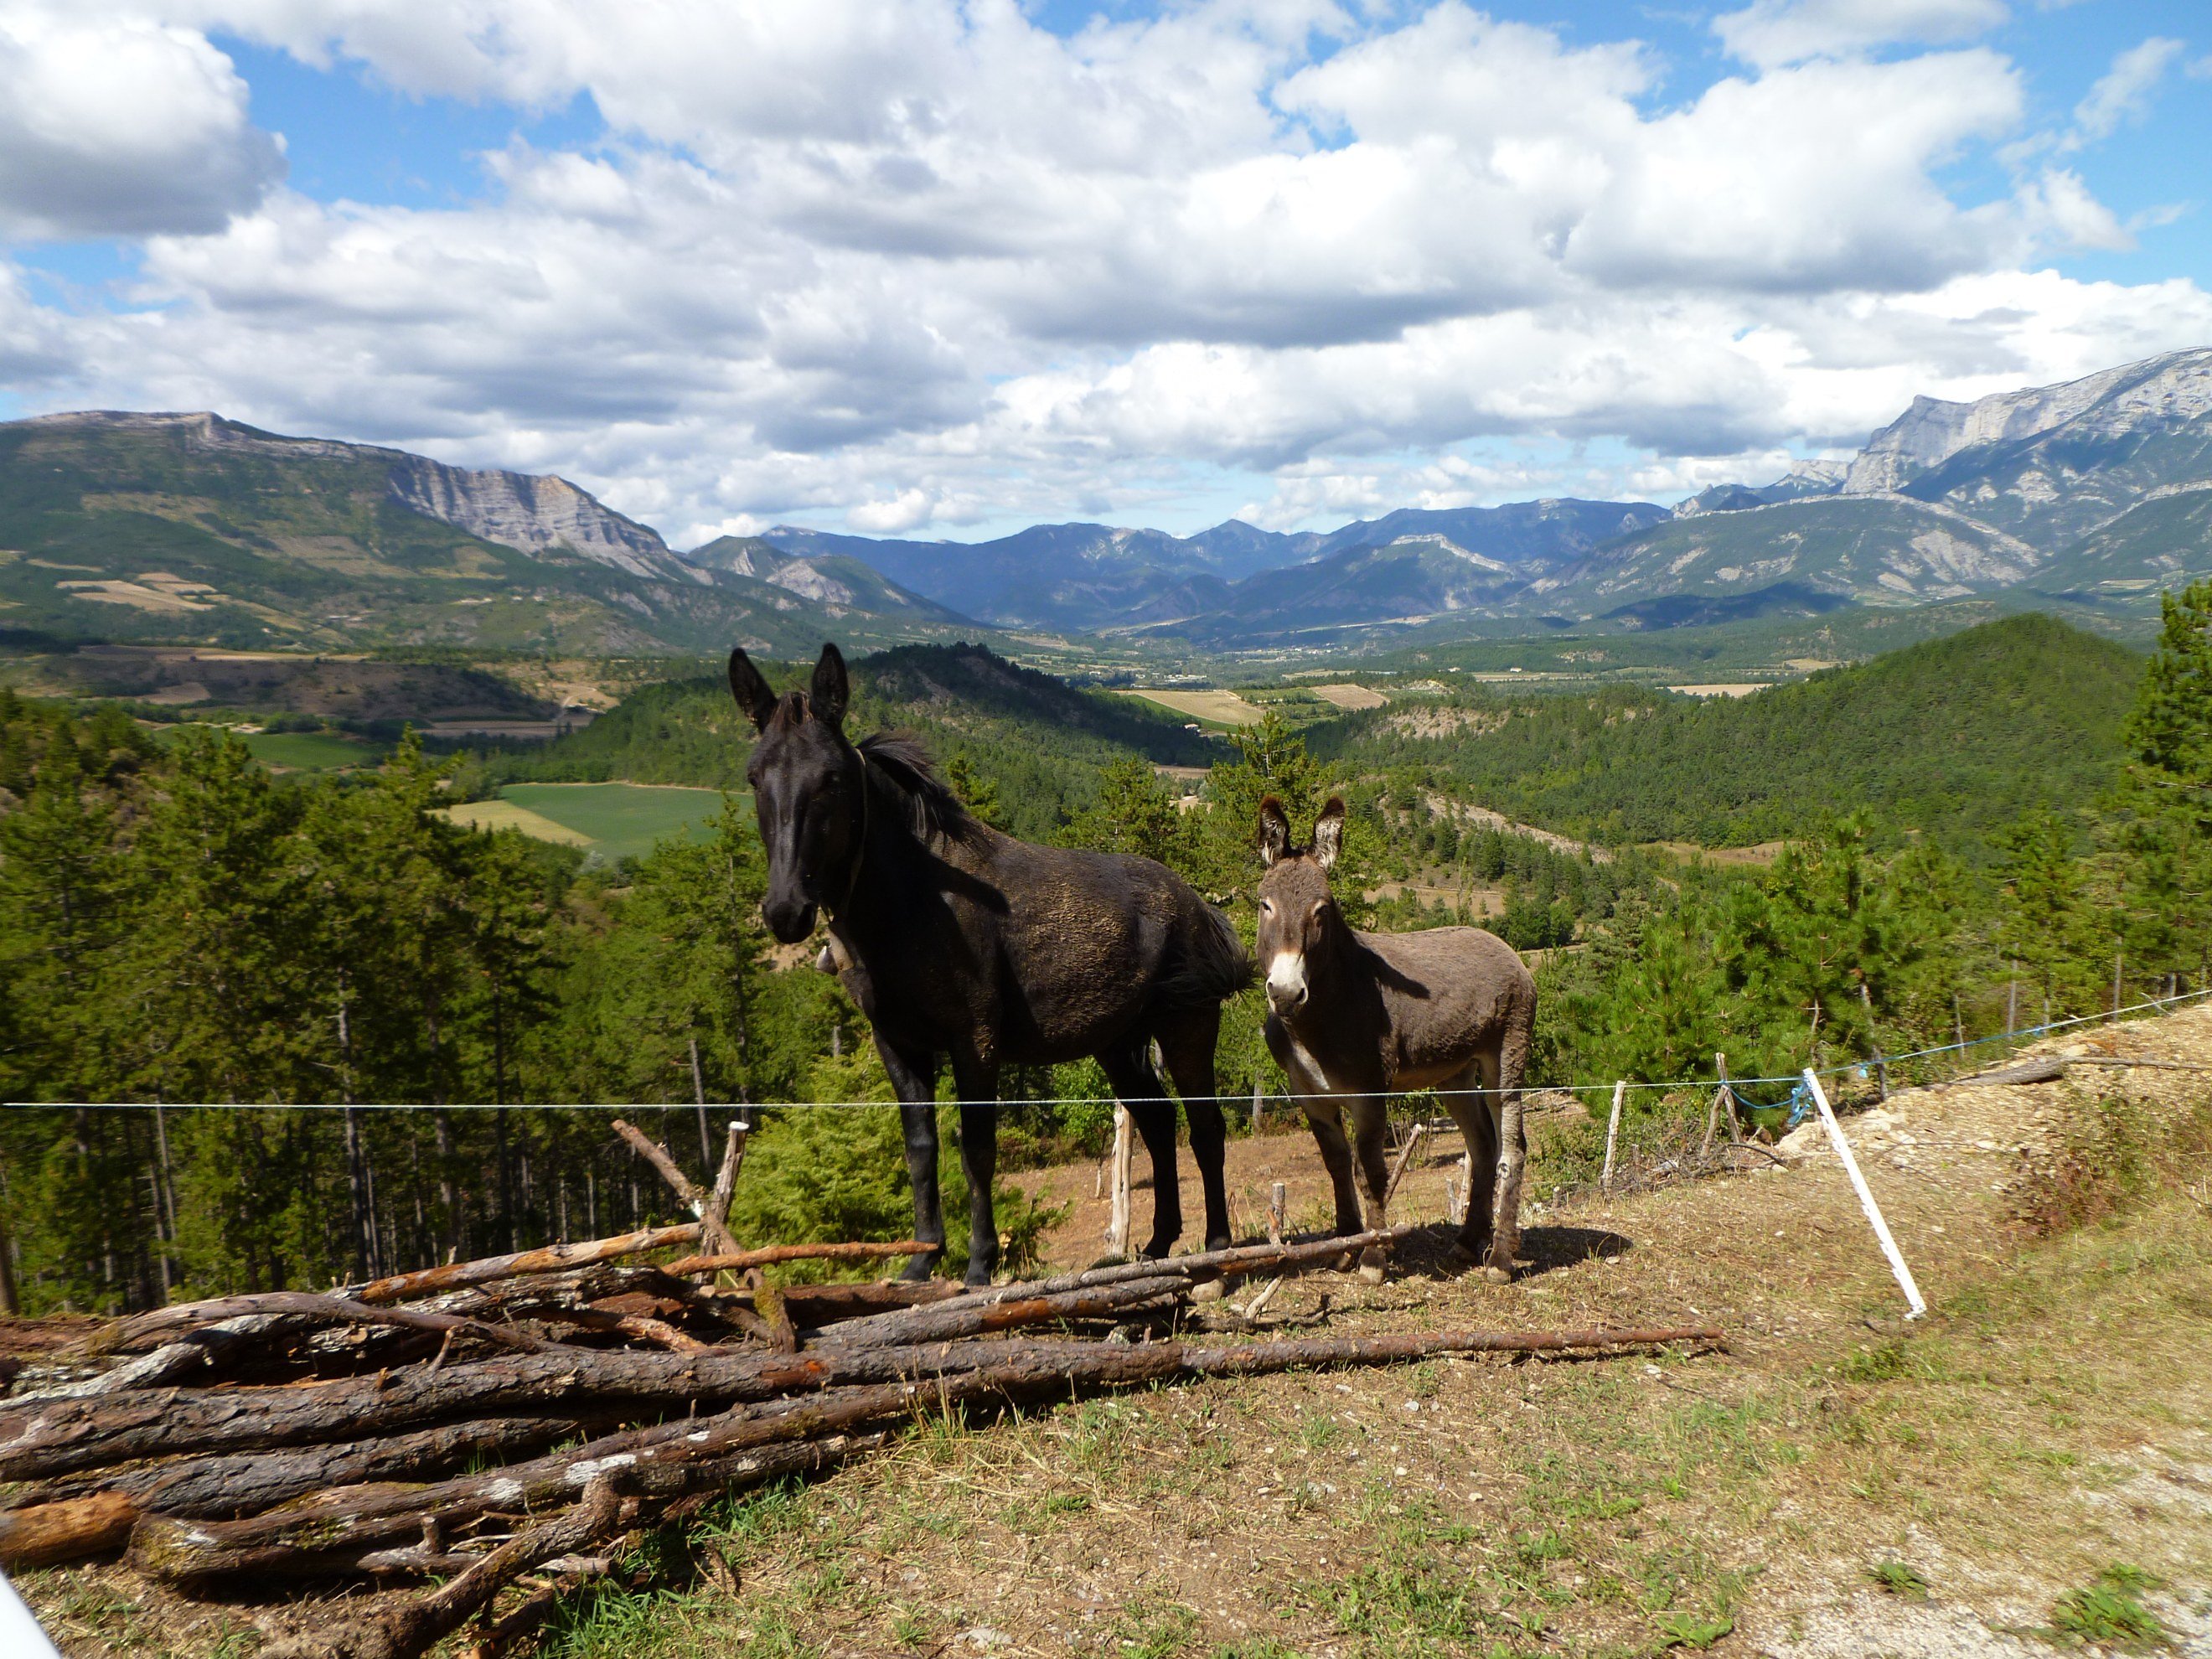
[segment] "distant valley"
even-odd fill
[[[719,652],[731,644],[792,655],[831,635],[853,647],[1018,635],[1091,641],[1125,659],[1263,651],[1370,651],[1477,636],[1672,629],[1991,599],[2112,623],[2142,618],[2161,588],[2212,571],[2212,349],[2170,354],[2064,384],[1954,404],[1921,398],[1849,460],[1808,461],[1771,483],[1719,485],[1676,506],[1566,499],[1389,514],[1324,532],[1273,533],[1234,520],[1193,536],[1086,523],[1043,525],[983,543],[872,538],[787,526],[680,550],[564,479],[455,467],[390,448],[264,433],[211,414],[82,413],[0,423],[0,628],[20,642],[102,639],[312,651],[394,647],[638,656]]]

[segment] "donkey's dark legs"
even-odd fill
[[[938,1177],[939,1145],[933,1103],[937,1063],[934,1054],[904,1055],[878,1039],[877,1045],[889,1078],[902,1102],[902,1128],[915,1216],[915,1237],[934,1248],[911,1256],[901,1277],[910,1281],[929,1279],[942,1255],[945,1235]]]
[[[1224,1176],[1226,1128],[1221,1105],[1216,1098],[1215,1057],[1219,1021],[1218,1004],[1163,1020],[1157,1031],[1163,1058],[1182,1101],[1194,1158],[1201,1176],[1206,1206],[1206,1249],[1226,1249],[1231,1243]]]
[[[1149,1038],[1141,1037],[1100,1053],[1097,1058],[1117,1098],[1124,1104],[1145,1144],[1152,1175],[1154,1225],[1151,1241],[1136,1254],[1144,1258],[1164,1258],[1182,1232],[1175,1109],[1151,1060]]]

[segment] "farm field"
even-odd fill
[[[1339,708],[1348,709],[1364,709],[1384,707],[1390,700],[1385,694],[1367,686],[1351,683],[1315,684],[1310,689],[1315,695]]]
[[[271,768],[289,771],[322,771],[376,764],[382,760],[389,746],[330,732],[253,732],[235,734],[255,759]],[[155,727],[157,738],[178,728]]]
[[[447,810],[454,821],[491,829],[513,828],[538,838],[581,847],[611,861],[645,855],[660,841],[674,837],[703,839],[721,810],[723,795],[716,790],[615,782],[595,783],[521,783],[505,786],[495,800],[464,804]]]
[[[1588,1182],[1591,1122],[1540,1115],[1522,1279],[1502,1287],[1455,1276],[1431,1238],[1414,1241],[1386,1286],[1324,1272],[1284,1279],[1256,1327],[1269,1336],[1712,1322],[1729,1333],[1727,1352],[1554,1364],[1473,1358],[1157,1389],[967,1427],[928,1413],[893,1448],[821,1480],[730,1499],[696,1522],[691,1547],[723,1568],[644,1593],[611,1586],[550,1650],[572,1655],[1089,1654],[1200,1659],[1425,1659],[1468,1654],[1652,1655],[1669,1648],[1804,1659],[1881,1654],[2045,1659],[2057,1648],[2113,1651],[2142,1619],[2184,1656],[2212,1644],[2212,1376],[2202,1364],[2212,1216],[2195,1190],[2212,1124],[2202,1079],[2177,1072],[2106,1070],[2077,1083],[1903,1091],[1883,1118],[1847,1119],[1861,1162],[1932,1307],[1911,1325],[1832,1153],[1686,1185],[1562,1198],[1561,1182]],[[69,1652],[251,1650],[242,1610],[169,1596],[109,1567],[24,1573],[20,1587]],[[1256,1231],[1271,1180],[1287,1182],[1294,1227],[1323,1218],[1325,1183],[1310,1138],[1298,1131],[1231,1141],[1228,1181],[1238,1231]],[[2039,1045],[2199,1065],[2212,1058],[2212,1010]],[[1093,1260],[1105,1215],[1088,1163],[1015,1177],[1071,1209],[1046,1242],[1056,1267]],[[1400,1213],[1434,1222],[1460,1148],[1448,1137],[1407,1172]],[[2086,1176],[2079,1149],[2124,1121],[2131,1152]],[[1241,1290],[1208,1322],[1232,1343],[1246,1330]],[[1199,1198],[1186,1154],[1186,1212]]]
[[[1258,723],[1261,710],[1233,692],[1218,690],[1190,690],[1159,689],[1135,689],[1124,694],[1166,708],[1186,718],[1222,726],[1234,726]]]

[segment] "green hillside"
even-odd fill
[[[0,422],[0,627],[61,641],[93,639],[308,651],[380,646],[434,646],[617,655],[724,649],[734,640],[757,649],[799,652],[831,635],[866,645],[975,631],[931,607],[879,617],[862,605],[825,602],[744,574],[692,571],[660,550],[635,560],[645,575],[557,546],[534,556],[478,537],[405,507],[392,494],[398,451],[264,434],[227,422],[155,416]]]
[[[1538,699],[1462,692],[1448,709],[1374,711],[1314,729],[1316,751],[1369,765],[1432,764],[1466,782],[1486,805],[1548,827],[1614,842],[1683,840],[1714,846],[1751,844],[1801,830],[1812,816],[1867,806],[1950,844],[1970,848],[2030,806],[2079,807],[2116,776],[2119,728],[2140,678],[2142,659],[2123,647],[2037,614],[2006,618],[1737,700],[1696,702],[1634,688]]]
[[[941,763],[959,759],[996,793],[1006,826],[1032,837],[1049,835],[1095,797],[1099,769],[1136,754],[1161,764],[1206,765],[1224,753],[1220,743],[1185,730],[1179,716],[1146,711],[1122,697],[1081,690],[1007,661],[981,646],[902,646],[854,663],[854,700],[847,726],[854,735],[888,726],[917,732]],[[738,790],[754,733],[720,675],[647,687],[582,730],[538,749],[498,750],[485,755],[477,782],[627,781]],[[803,685],[809,669],[801,664],[763,665],[780,684]]]

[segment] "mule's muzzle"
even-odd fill
[[[779,942],[787,945],[796,944],[806,939],[813,931],[817,911],[816,903],[799,895],[769,896],[763,904],[763,914],[770,931]]]

